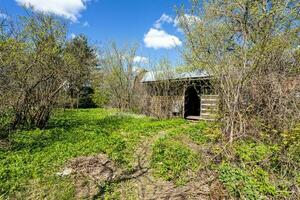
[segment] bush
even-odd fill
[[[98,106],[93,102],[92,95],[94,94],[94,90],[91,87],[85,86],[81,89],[79,96],[79,103],[78,107],[81,108],[94,108]]]
[[[97,107],[102,108],[106,105],[108,104],[109,100],[108,96],[109,96],[108,92],[104,91],[100,91],[99,89],[95,89],[93,94],[92,95],[92,100],[96,105]]]
[[[9,132],[8,131],[11,125],[11,123],[13,119],[13,113],[12,111],[7,109],[3,110],[0,109],[0,139],[7,138],[9,134],[8,134]]]

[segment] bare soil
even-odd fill
[[[144,142],[139,145],[136,152],[136,167],[130,171],[124,171],[120,168],[104,154],[94,155],[96,156],[81,157],[71,160],[65,169],[70,169],[72,178],[76,187],[76,197],[80,199],[104,199],[106,194],[102,187],[106,184],[118,183],[117,191],[121,199],[141,199],[145,200],[168,199],[172,200],[197,199],[227,199],[229,198],[222,184],[218,181],[217,176],[214,172],[206,169],[199,170],[197,173],[190,177],[188,183],[182,186],[176,186],[173,182],[162,180],[153,176],[150,166],[150,158],[152,151],[151,145],[158,139],[166,134],[166,132],[160,132],[151,139],[143,140]],[[183,140],[195,151],[200,151],[201,147],[189,140]]]

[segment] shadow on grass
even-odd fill
[[[99,137],[105,137],[109,136],[113,132],[118,130],[125,124],[133,122],[133,118],[129,116],[117,115],[111,115],[103,118],[97,119],[75,119],[71,118],[67,119],[53,119],[45,130],[38,129],[29,131],[19,131],[14,134],[12,138],[12,146],[11,150],[16,151],[24,150],[26,149],[32,151],[39,151],[47,147],[52,145],[57,142],[66,143],[74,143],[91,139]]]

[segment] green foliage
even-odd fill
[[[296,160],[294,156],[299,156],[295,151],[291,151],[291,149],[297,149],[297,145],[293,144],[287,148],[281,141],[278,143],[274,143],[272,144],[249,140],[242,140],[235,143],[234,144],[232,149],[235,155],[235,159],[230,162],[242,167],[241,169],[246,173],[257,181],[256,186],[260,192],[260,197],[263,193],[263,195],[276,195],[276,197],[285,197],[290,196],[289,190],[292,186],[297,184],[297,175],[299,170],[298,166],[299,161]],[[270,184],[269,178],[272,179],[273,184]]]
[[[171,180],[175,182],[175,183],[179,185],[183,184],[187,181],[186,177],[188,171],[193,171],[199,167],[199,163],[200,159],[198,155],[191,150],[186,146],[177,141],[172,140],[167,138],[163,138],[158,140],[155,144],[153,148],[153,153],[151,161],[152,166],[155,170],[156,174],[166,180]]]
[[[265,195],[268,195],[275,196],[278,191],[277,190],[275,186],[270,182],[269,176],[270,176],[268,172],[259,167],[257,167],[253,169],[251,175],[252,175],[255,180],[256,178],[256,187],[257,187],[259,192]]]
[[[80,108],[96,108],[97,106],[93,101],[92,96],[94,92],[93,88],[87,86],[83,86],[85,87],[82,87],[80,92],[78,106]]]
[[[297,159],[298,153],[297,149],[299,141],[291,140],[286,144],[276,143],[272,144],[243,139],[234,143],[231,147],[231,158],[223,155],[223,147],[220,138],[220,130],[217,125],[202,122],[196,123],[190,123],[182,119],[159,120],[139,115],[127,113],[120,113],[116,110],[92,109],[79,109],[77,110],[57,110],[46,129],[24,130],[20,130],[9,137],[10,143],[9,148],[0,149],[0,195],[4,198],[22,199],[26,198],[37,199],[73,199],[75,192],[74,183],[67,177],[61,178],[56,175],[70,159],[81,156],[95,155],[101,153],[107,154],[120,168],[131,171],[136,162],[136,151],[143,142],[153,142],[152,155],[145,159],[150,159],[152,170],[156,176],[168,181],[172,181],[179,185],[183,185],[194,176],[201,165],[212,164],[219,173],[219,178],[224,184],[227,189],[233,196],[246,199],[284,198],[291,197],[291,188],[300,183],[298,163]],[[115,185],[108,184],[106,197],[119,198],[119,183]],[[217,162],[207,163],[214,154],[222,154]]]
[[[265,199],[269,196],[273,196],[276,194],[276,190],[275,186],[271,184],[269,180],[268,173],[260,168],[256,168],[250,173],[245,170],[228,163],[222,163],[219,167],[218,172],[219,170],[219,178],[223,183],[228,191],[233,195],[240,198],[245,199]]]
[[[107,92],[103,91],[100,91],[100,90],[96,88],[93,94],[92,95],[92,101],[98,106],[96,107],[103,108],[108,102],[109,101]]]
[[[238,157],[242,162],[250,162],[257,163],[261,162],[266,159],[270,159],[272,155],[278,151],[279,149],[276,145],[272,145],[272,146],[262,143],[249,142],[245,141],[242,141],[235,144],[236,146],[235,150]]]
[[[11,109],[14,115],[11,119],[11,129],[15,129],[24,127],[32,127],[45,128],[48,122],[52,110],[55,105],[63,94],[62,89],[64,88],[71,97],[77,96],[81,88],[86,85],[92,68],[97,65],[97,58],[95,49],[88,43],[88,39],[83,36],[78,36],[70,40],[66,39],[67,30],[65,24],[60,18],[50,15],[42,13],[38,13],[27,10],[26,15],[18,18],[10,18],[8,28],[11,33],[6,37],[2,37],[4,33],[0,30],[0,69],[1,73],[0,84],[0,113],[6,112],[6,109]],[[82,104],[87,104],[91,102],[78,102]],[[88,97],[80,99],[88,101]],[[4,24],[0,22],[0,29]]]
[[[295,128],[290,131],[286,131],[281,134],[282,138],[282,144],[287,150],[288,157],[292,160],[297,161],[295,162],[300,162],[300,153],[299,155],[300,149],[300,122]]]
[[[187,127],[178,128],[171,134],[176,135],[186,135],[192,140],[198,144],[202,144],[206,142],[207,142],[208,139],[206,135],[203,134],[203,131],[207,126],[208,125],[204,122],[200,122],[198,123],[192,124]]]
[[[66,163],[69,159],[80,156],[91,155],[99,153],[105,153],[121,167],[131,169],[133,161],[136,145],[140,143],[142,139],[157,133],[162,130],[173,127],[184,123],[184,120],[179,119],[162,121],[131,114],[119,114],[114,110],[90,109],[79,109],[77,110],[57,110],[53,119],[51,119],[48,128],[44,130],[18,131],[14,134],[10,136],[11,146],[8,150],[1,149],[0,154],[0,196],[9,197],[18,197],[22,199],[29,195],[38,195],[31,198],[34,199],[49,198],[70,199],[74,193],[74,185],[67,179],[61,179],[55,175]],[[41,196],[43,192],[45,196]]]
[[[284,1],[280,0],[264,1],[233,0],[227,1],[222,0],[204,1],[192,0],[190,8],[183,7],[178,10],[178,23],[185,35],[185,42],[184,57],[189,69],[200,69],[206,71],[214,77],[209,81],[220,95],[221,109],[218,114],[222,120],[222,125],[231,143],[235,138],[246,135],[253,135],[263,130],[266,126],[279,131],[291,128],[299,119],[299,101],[296,97],[299,72],[299,24],[299,1],[295,0]],[[254,118],[259,118],[263,125],[260,127],[256,126]]]
[[[98,80],[98,84],[94,84],[96,90],[104,91],[105,94],[109,95],[109,98],[107,102],[109,106],[126,110],[133,110],[138,108],[141,103],[142,92],[141,87],[137,87],[135,76],[140,74],[134,67],[134,58],[137,52],[137,45],[130,45],[123,47],[119,47],[114,41],[106,46],[101,58],[101,68],[98,69],[98,75],[95,75],[101,77],[100,81]]]
[[[7,109],[0,111],[0,139],[5,138],[9,137],[8,136],[9,131],[8,133],[8,131],[10,127],[13,116],[13,114],[11,110]]]
[[[214,124],[208,124],[207,122],[201,121],[197,123],[194,123],[190,124],[186,127],[184,127],[178,128],[171,133],[171,134],[176,135],[186,135],[193,141],[197,144],[204,144],[210,142],[216,142],[221,136],[221,131],[219,127]]]

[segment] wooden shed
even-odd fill
[[[178,73],[174,71],[170,72],[154,72],[152,71],[146,72],[141,80],[142,85],[144,86],[149,97],[147,103],[149,115],[164,117],[181,117],[192,120],[214,120],[218,107],[218,97],[214,92],[211,82],[211,77],[204,71],[198,70],[191,72],[186,72]]]

